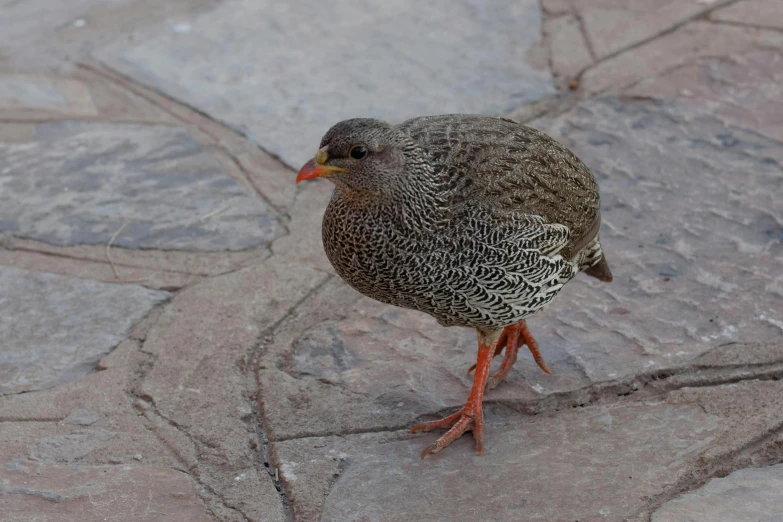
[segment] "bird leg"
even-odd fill
[[[411,429],[411,434],[420,431],[428,432],[437,429],[449,429],[446,433],[425,449],[421,456],[422,459],[431,453],[436,453],[451,443],[467,431],[472,430],[479,456],[483,453],[483,412],[482,408],[483,396],[488,376],[490,364],[495,354],[495,343],[490,344],[482,343],[482,338],[480,334],[476,370],[471,391],[465,406],[455,413],[442,419],[417,425]]]
[[[497,356],[505,348],[505,356],[498,371],[488,379],[488,388],[493,389],[507,376],[517,359],[517,353],[522,344],[526,344],[530,350],[537,365],[546,373],[550,375],[553,374],[547,367],[539,350],[538,345],[527,327],[525,320],[518,323],[507,326],[503,331],[498,341],[493,357]],[[476,368],[475,364],[468,371],[469,374]]]

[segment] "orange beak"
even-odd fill
[[[324,165],[317,163],[316,158],[307,162],[300,170],[297,176],[296,181],[297,184],[304,181],[326,176],[334,172],[346,172],[346,170],[338,167]]]

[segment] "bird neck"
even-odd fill
[[[416,235],[429,232],[442,226],[446,209],[442,188],[429,165],[409,170],[405,178],[386,184],[382,187],[347,187],[338,185],[336,194],[341,206],[364,216],[375,216],[378,221],[384,222],[407,235]]]

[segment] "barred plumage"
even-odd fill
[[[322,139],[321,147],[328,147],[329,157],[339,161],[354,143],[369,143],[371,148],[383,147],[376,162],[391,164],[395,170],[357,168],[332,177],[337,186],[323,220],[323,240],[328,257],[340,276],[362,293],[383,302],[429,313],[444,325],[457,325],[488,329],[511,325],[542,309],[577,272],[601,261],[602,252],[596,235],[588,239],[590,253],[572,250],[581,244],[599,216],[597,186],[589,171],[575,156],[546,135],[506,119],[468,115],[417,118],[393,127],[374,120],[348,120],[337,125]]]
[[[480,454],[484,445],[482,403],[485,384],[495,385],[509,373],[521,343],[527,344],[540,368],[550,374],[523,319],[543,309],[580,270],[605,282],[612,278],[597,235],[600,225],[598,186],[586,166],[574,155],[545,134],[506,119],[467,115],[421,117],[393,126],[378,120],[356,119],[340,122],[324,135],[317,157],[302,168],[296,182],[326,175],[336,186],[324,216],[322,232],[326,254],[341,277],[360,292],[383,302],[429,313],[443,325],[469,326],[478,330],[479,352],[473,386],[466,405],[460,411],[441,420],[415,426],[412,431],[448,428],[448,432],[427,448],[422,456],[438,451],[471,428]],[[505,356],[498,373],[488,378],[490,361],[505,348]]]

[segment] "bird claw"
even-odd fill
[[[506,353],[500,369],[489,379],[487,385],[488,389],[493,389],[506,377],[515,361],[518,349],[523,345],[527,345],[537,365],[547,374],[552,375],[552,372],[548,369],[540,352],[537,343],[528,330],[525,321],[512,325],[506,327],[497,342],[493,358],[499,355],[505,347]],[[473,364],[466,373],[469,375],[475,370],[477,364]]]
[[[423,452],[421,455],[421,459],[424,459],[427,455],[432,454],[439,452],[442,448],[438,442],[435,442],[427,447]]]
[[[428,455],[437,453],[459,437],[467,431],[471,430],[475,439],[479,455],[483,454],[483,413],[480,405],[469,402],[467,405],[457,412],[443,419],[413,426],[410,431],[413,433],[420,431],[428,432],[434,429],[442,428],[447,428],[448,431],[425,449],[421,455],[422,460]]]

